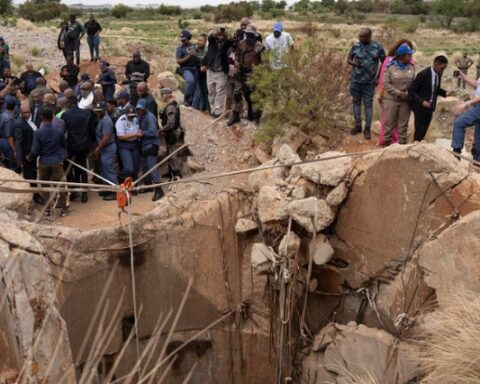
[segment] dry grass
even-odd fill
[[[19,18],[16,23],[16,27],[23,30],[29,31],[33,31],[38,29],[39,28],[35,26],[35,24],[30,21],[26,20],[22,18]]]
[[[420,327],[421,345],[424,352],[422,362],[428,374],[424,382],[430,384],[478,384],[480,380],[480,298],[475,294],[470,292],[454,295],[446,308],[441,308],[425,317]]]
[[[335,366],[335,371],[340,375],[342,384],[381,384],[371,373],[366,370],[362,374],[358,375],[354,375],[348,371],[346,367],[342,365]],[[336,384],[335,382],[330,384]]]

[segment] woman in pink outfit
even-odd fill
[[[380,124],[381,122],[379,133],[379,145],[383,145],[384,141],[384,133],[386,114],[382,107],[383,91],[384,80],[388,65],[393,58],[396,54],[397,49],[404,43],[408,44],[411,49],[414,49],[413,43],[409,40],[405,39],[401,39],[396,41],[389,50],[387,57],[384,61],[381,67],[379,75],[378,84],[378,100],[380,104],[381,108],[380,115]],[[398,131],[397,127],[393,130],[392,143],[398,143]],[[415,64],[414,59],[410,63]]]

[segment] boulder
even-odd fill
[[[297,223],[310,233],[316,233],[328,227],[335,220],[335,213],[324,200],[321,200],[314,197],[311,197],[300,200],[291,201],[288,205],[288,210]]]
[[[480,273],[480,210],[464,217],[420,249],[418,255],[419,264],[425,271],[425,281],[428,286],[435,289],[436,297],[440,306],[446,306],[453,298],[457,292],[468,291],[480,293],[480,281],[478,277]]]
[[[272,270],[272,264],[277,261],[277,257],[273,249],[262,243],[256,243],[252,245],[251,258],[251,265],[254,269],[257,274],[269,274]]]
[[[11,210],[19,212],[26,212],[30,204],[32,198],[30,193],[20,193],[0,192],[0,207],[2,208]],[[16,173],[10,170],[0,166],[0,179],[19,180],[23,180],[23,178]],[[29,184],[21,182],[2,182],[0,186],[4,188],[21,189],[30,188]]]
[[[186,160],[186,164],[188,168],[189,168],[193,171],[199,171],[197,172],[203,171],[205,170],[205,166],[200,163],[194,156],[188,156]]]
[[[263,164],[271,160],[270,156],[259,146],[256,146],[255,149],[254,153],[255,157],[260,164]]]
[[[291,176],[301,176],[315,183],[335,187],[343,180],[344,180],[351,170],[352,159],[349,157],[348,157],[320,161],[306,164],[293,166],[291,172]],[[344,155],[343,152],[333,152],[326,152],[314,158],[318,160]]]
[[[336,234],[335,257],[344,261],[345,267],[340,273],[352,288],[360,288],[373,277],[382,277],[391,268],[403,265],[417,247],[434,233],[437,234],[450,225],[453,212],[452,203],[463,214],[480,208],[480,200],[473,194],[480,184],[476,175],[469,176],[467,167],[458,162],[451,153],[434,145],[428,144],[417,144],[406,146],[397,146],[380,153],[367,156],[357,161],[351,175],[357,175],[351,185],[348,197],[338,213],[335,229]]]
[[[258,224],[254,221],[250,219],[245,218],[241,218],[237,220],[235,227],[235,232],[238,234],[244,234],[258,230]]]
[[[160,88],[169,88],[173,90],[174,91],[178,89],[179,87],[179,83],[177,79],[173,73],[169,71],[165,71],[158,74],[157,78],[159,83],[160,83]]]
[[[299,237],[292,231],[289,234],[284,236],[281,241],[278,247],[278,254],[282,257],[287,257],[294,258],[300,247],[301,241]]]
[[[325,377],[325,371],[333,374],[335,379],[327,382],[338,383],[346,383],[349,376],[358,377],[372,376],[378,383],[387,384],[407,384],[421,374],[419,358],[420,354],[419,347],[400,341],[383,330],[368,327],[351,322],[347,325],[330,325],[315,338],[314,348],[320,352],[312,351],[305,361],[309,364],[307,371],[304,364],[304,370],[303,374],[306,382],[313,384],[322,384],[326,381],[316,380],[307,381],[305,374],[309,373],[311,379],[314,368],[311,355],[319,355],[316,360],[321,378]]]
[[[288,201],[285,195],[275,187],[271,186],[263,186],[260,190],[257,201],[258,215],[261,222],[265,224],[267,223],[280,221],[289,218],[289,212]]]
[[[301,161],[301,160],[298,154],[287,144],[282,144],[284,145],[281,145],[276,153],[276,156],[280,164],[290,165]]]
[[[309,253],[313,260],[314,264],[321,266],[327,263],[331,259],[334,254],[334,251],[328,240],[324,235],[318,234],[310,241],[309,248]]]
[[[249,176],[248,180],[249,184],[255,192],[259,191],[261,187],[268,185],[271,186],[277,185],[279,183],[283,182],[287,171],[285,167],[276,167],[252,172]],[[273,159],[266,162],[259,167],[259,169],[270,166],[280,164],[277,159]]]
[[[314,147],[318,150],[320,150],[324,148],[328,145],[327,139],[324,137],[320,135],[316,135],[311,138],[311,141]]]
[[[331,206],[332,207],[336,207],[342,204],[345,199],[347,198],[348,192],[348,188],[346,187],[346,183],[341,183],[336,187],[327,195],[326,200],[327,204]]]

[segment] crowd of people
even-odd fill
[[[281,69],[285,64],[285,57],[293,47],[294,42],[290,34],[284,31],[282,22],[277,22],[273,25],[272,33],[263,40],[261,35],[249,18],[243,18],[240,22],[240,27],[230,38],[224,28],[215,29],[208,34],[201,34],[198,38],[196,44],[192,43],[192,34],[185,29],[181,34],[181,44],[176,51],[177,71],[184,79],[186,83],[184,104],[200,110],[208,111],[215,118],[223,115],[227,109],[233,111],[227,123],[228,127],[240,122],[243,110],[243,105],[245,101],[247,112],[247,117],[250,121],[259,120],[262,112],[255,106],[251,96],[255,86],[249,82],[253,72],[253,68],[261,63],[264,50],[269,53],[270,60],[268,64],[272,70]]]
[[[165,144],[167,155],[182,145],[184,133],[180,123],[180,107],[171,88],[160,88],[163,107],[161,111],[147,84],[151,67],[138,50],[133,52],[131,60],[125,65],[123,88],[117,93],[118,79],[109,63],[100,57],[99,42],[100,25],[93,16],[82,26],[73,15],[62,26],[59,38],[59,47],[63,52],[66,62],[61,68],[58,89],[51,89],[47,84],[43,73],[29,63],[19,77],[12,76],[9,63],[9,46],[0,35],[0,67],[3,72],[0,81],[0,160],[3,165],[20,174],[34,186],[37,180],[60,181],[66,176],[68,182],[88,183],[87,168],[93,169],[105,183],[119,184],[129,177],[135,180],[139,174],[150,172],[144,183],[153,186],[142,190],[153,192],[153,201],[163,198],[160,172],[157,168],[161,144]],[[363,28],[356,43],[348,55],[348,63],[352,66],[351,91],[355,124],[351,134],[363,133],[370,140],[375,90],[378,86],[378,98],[381,108],[381,124],[379,144],[386,146],[395,143],[406,144],[409,117],[413,111],[415,122],[414,141],[422,141],[425,137],[439,98],[452,94],[441,87],[442,76],[448,64],[446,56],[436,56],[431,66],[416,73],[415,50],[412,42],[404,39],[398,41],[386,52],[380,43],[373,41],[371,29]],[[216,119],[230,110],[229,126],[239,122],[245,105],[248,120],[260,119],[260,113],[252,100],[253,84],[249,82],[255,66],[260,64],[265,51],[269,51],[267,66],[273,70],[284,69],[286,56],[293,47],[293,40],[279,21],[274,24],[270,35],[263,39],[249,18],[243,18],[238,29],[230,38],[223,27],[198,36],[196,45],[192,43],[192,34],[184,29],[180,35],[181,45],[176,49],[177,73],[185,79],[184,105],[207,111]],[[459,154],[463,148],[466,127],[475,126],[475,140],[472,151],[474,160],[480,160],[480,81],[469,77],[467,73],[473,62],[466,56],[456,62],[459,69],[454,75],[477,90],[474,98],[457,106],[454,111],[457,116],[453,128],[452,149]],[[52,195],[35,193],[32,200],[44,206],[45,215],[50,215],[54,206],[61,209],[60,215],[68,215],[67,201],[88,202],[88,192],[66,194],[62,188],[53,206]],[[100,61],[97,79],[91,79],[88,73],[80,73],[79,42],[86,32],[92,61]],[[162,175],[172,179],[180,177],[184,158],[181,152],[168,159],[168,174]],[[113,200],[117,197],[111,192],[103,192],[103,200]],[[365,125],[362,120],[362,103],[365,111]]]
[[[5,68],[0,83],[0,162],[6,167],[22,175],[35,188],[39,180],[89,183],[87,169],[102,177],[94,177],[93,182],[118,185],[129,177],[135,181],[140,174],[149,172],[143,183],[148,186],[141,192],[153,192],[152,200],[156,201],[165,195],[160,185],[162,176],[167,177],[171,180],[180,177],[183,163],[188,152],[180,151],[169,158],[167,164],[168,170],[163,176],[157,166],[160,152],[164,157],[182,146],[184,133],[180,123],[180,105],[176,100],[172,89],[162,87],[159,91],[163,107],[161,111],[146,82],[149,76],[149,64],[143,60],[139,51],[134,52],[124,71],[128,84],[116,93],[117,77],[107,61],[100,58],[97,50],[93,49],[92,60],[99,60],[99,72],[96,79],[91,79],[88,73],[81,73],[74,59],[78,45],[67,45],[66,64],[60,69],[58,89],[49,87],[42,72],[36,71],[31,63],[26,64],[26,70],[18,77],[12,76],[9,64],[1,63]],[[88,192],[77,193],[61,188],[59,194],[33,193],[35,203],[43,205],[45,215],[50,215],[53,208],[59,208],[61,217],[69,214],[68,203],[76,201],[88,202]],[[112,192],[100,192],[104,200],[116,200],[116,194]],[[163,142],[166,152],[160,149]]]
[[[412,112],[414,116],[414,141],[424,140],[436,108],[438,97],[447,97],[455,92],[443,89],[441,85],[442,77],[448,64],[448,58],[442,55],[435,57],[431,66],[416,73],[415,50],[412,42],[405,39],[399,40],[386,52],[381,44],[372,40],[372,31],[368,28],[363,28],[359,34],[359,41],[351,49],[348,56],[348,62],[352,67],[352,75],[350,85],[350,92],[352,97],[355,125],[351,132],[354,135],[362,132],[367,140],[371,139],[371,129],[375,88],[378,88],[378,100],[380,104],[380,120],[379,145],[388,146],[394,143],[407,144],[407,132],[409,119]],[[476,89],[476,96],[468,101],[460,104],[453,111],[456,116],[453,129],[452,150],[460,154],[464,146],[465,130],[469,127],[475,126],[475,136],[472,152],[473,160],[480,161],[480,80],[469,77],[467,73],[473,62],[465,53],[456,63],[458,70],[453,73],[458,80],[458,87],[465,83]],[[362,127],[362,102],[365,110],[365,123]]]

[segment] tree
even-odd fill
[[[455,17],[465,16],[465,0],[435,0],[432,5],[432,9],[434,13],[443,17],[447,28],[450,28],[452,22]]]
[[[127,6],[123,4],[118,4],[114,6],[111,11],[112,16],[119,19],[120,18],[124,18],[126,17],[128,13],[132,12],[133,10],[132,8]]]
[[[335,12],[340,15],[343,15],[346,11],[348,7],[348,5],[346,1],[344,0],[337,0],[334,7]]]
[[[10,13],[12,10],[13,9],[12,0],[0,0],[0,15],[2,15]]]
[[[24,18],[31,21],[35,22],[40,21],[45,21],[57,18],[64,12],[68,11],[68,7],[56,0],[51,0],[47,1],[43,0],[28,0],[24,3],[18,7],[18,14]]]

